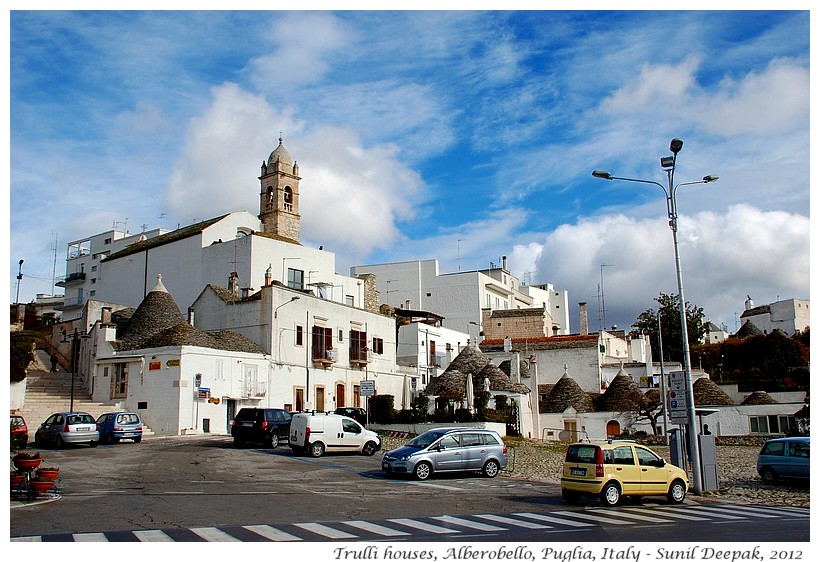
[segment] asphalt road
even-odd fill
[[[235,449],[229,437],[190,436],[175,438],[148,438],[139,444],[128,442],[95,448],[79,447],[61,450],[42,449],[43,465],[60,467],[59,499],[11,506],[10,537],[47,541],[107,540],[112,541],[171,540],[179,542],[242,540],[330,541],[334,540],[457,541],[621,542],[648,541],[674,544],[689,541],[809,541],[808,509],[747,506],[687,499],[683,506],[671,506],[663,499],[652,499],[608,509],[591,503],[571,507],[563,502],[557,485],[522,481],[504,474],[492,480],[475,475],[441,476],[425,482],[386,476],[380,471],[380,452],[371,458],[359,455],[327,455],[318,459],[294,456],[288,447]]]

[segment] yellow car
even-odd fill
[[[609,441],[600,443],[590,442],[572,443],[568,448],[562,472],[561,481],[562,496],[568,503],[575,503],[584,495],[597,495],[604,506],[615,506],[626,496],[635,498],[643,496],[666,496],[670,503],[683,503],[688,489],[688,478],[685,471],[667,462],[647,447],[630,441]]]

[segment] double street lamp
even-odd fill
[[[77,368],[79,349],[79,344],[80,340],[89,338],[90,336],[84,332],[81,334],[76,327],[71,335],[64,331],[62,332],[63,338],[61,339],[61,343],[71,343],[71,376],[70,399],[70,404],[69,411],[74,413],[74,397],[75,379]]]
[[[698,427],[694,400],[686,310],[686,303],[684,295],[679,247],[677,233],[677,221],[678,217],[676,197],[677,189],[681,186],[713,182],[718,179],[718,175],[706,175],[701,180],[674,184],[674,175],[677,155],[683,147],[683,141],[675,137],[670,144],[670,150],[673,155],[660,158],[661,167],[667,174],[667,186],[655,181],[612,176],[608,171],[596,170],[591,174],[596,178],[652,184],[660,187],[666,195],[667,211],[670,227],[672,231],[674,249],[681,323],[685,385],[687,404],[687,421],[689,436],[689,452],[691,457],[693,469],[694,491],[695,495],[701,495],[702,491],[700,449],[698,441]],[[667,399],[663,396],[664,404]]]

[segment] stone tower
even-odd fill
[[[270,155],[267,161],[262,163],[260,179],[260,211],[259,218],[262,222],[264,231],[292,241],[299,242],[300,234],[299,189],[300,178],[298,164],[292,160],[291,156],[284,146],[280,135],[278,147]]]

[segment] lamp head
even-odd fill
[[[673,138],[670,144],[670,150],[675,155],[681,150],[683,145],[683,141],[681,139],[677,138]]]
[[[611,180],[613,179],[613,177],[608,171],[602,170],[594,170],[592,173],[593,176],[597,178]]]
[[[716,181],[719,179],[719,176],[714,174],[710,174],[703,177],[703,181],[704,183],[708,183]]]

